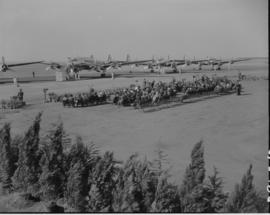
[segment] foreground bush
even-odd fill
[[[9,192],[12,185],[11,180],[12,175],[13,173],[13,169],[14,163],[12,163],[12,154],[11,143],[10,130],[10,126],[9,124],[5,124],[3,128],[0,131],[0,180],[2,183],[2,187],[4,191],[8,191]]]
[[[39,164],[40,157],[39,142],[40,138],[39,137],[40,125],[41,117],[42,113],[39,113],[36,117],[33,123],[26,132],[24,137],[22,141],[19,145],[19,152],[18,165],[13,177],[13,184],[16,189],[18,189],[29,192],[33,194],[37,191],[38,182],[41,171]]]
[[[265,212],[268,210],[267,206],[266,199],[263,199],[260,195],[255,189],[253,182],[254,177],[251,172],[252,168],[252,165],[250,165],[247,171],[244,175],[240,184],[237,183],[233,192],[232,193],[228,202],[226,205],[225,211],[231,213],[252,213]]]
[[[51,130],[41,144],[39,134],[41,117],[42,113],[39,113],[27,131],[24,136],[10,137],[10,124],[5,124],[0,130],[0,177],[2,188],[12,191],[11,187],[32,199],[52,200],[54,206],[60,208],[65,207],[65,211],[76,212],[163,212],[167,213],[182,212],[205,212],[209,213],[220,212],[268,212],[268,206],[263,195],[256,190],[253,183],[252,166],[249,167],[240,184],[236,184],[234,191],[230,194],[224,193],[223,188],[223,181],[215,167],[212,175],[206,176],[203,141],[198,142],[192,150],[190,163],[186,169],[183,181],[178,186],[170,182],[169,170],[165,168],[164,164],[166,157],[162,151],[158,150],[158,158],[152,161],[140,160],[137,154],[132,155],[126,162],[120,162],[115,159],[112,152],[100,153],[93,144],[86,146],[81,138],[77,138],[75,143],[69,147],[66,142],[63,124],[59,123]]]
[[[64,132],[62,122],[61,124],[56,125],[54,130],[51,131],[48,137],[49,141],[43,148],[41,160],[40,160],[42,172],[39,179],[40,189],[43,197],[47,200],[54,200],[58,198],[63,197],[64,191],[65,182],[64,159],[63,148],[62,143]]]

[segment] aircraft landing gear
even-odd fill
[[[178,69],[177,68],[173,68],[173,73],[179,73]]]
[[[220,66],[215,66],[214,69],[215,71],[220,70],[221,70]]]

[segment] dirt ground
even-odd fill
[[[168,156],[168,163],[172,166],[171,173],[176,183],[181,181],[186,167],[190,161],[190,152],[195,143],[202,139],[204,143],[207,174],[212,174],[213,165],[217,167],[225,181],[225,190],[231,191],[235,183],[240,181],[242,176],[247,169],[250,163],[254,165],[253,172],[255,176],[255,184],[261,190],[265,190],[267,179],[267,171],[268,129],[268,80],[246,81],[241,82],[244,88],[243,96],[236,96],[235,94],[203,100],[174,107],[146,113],[127,107],[119,107],[108,105],[80,108],[64,108],[58,103],[43,103],[42,89],[46,88],[57,93],[85,91],[90,87],[101,89],[124,86],[141,81],[145,78],[151,80],[155,79],[169,81],[174,76],[179,79],[179,75],[142,76],[138,77],[135,73],[132,77],[119,77],[115,80],[107,79],[84,80],[73,82],[45,82],[20,84],[25,93],[25,99],[28,105],[24,110],[10,113],[1,112],[0,117],[0,126],[5,122],[12,122],[12,134],[22,134],[32,122],[35,116],[40,110],[44,111],[41,124],[42,136],[60,117],[63,121],[65,128],[72,138],[76,135],[80,135],[86,143],[93,142],[99,147],[101,151],[109,150],[113,151],[117,159],[126,159],[133,153],[138,152],[142,157],[146,155],[148,159],[153,159],[158,148],[162,149]],[[0,90],[0,98],[8,97],[16,93],[17,89],[11,85],[1,85]],[[267,76],[268,68],[250,71],[246,70],[248,74]],[[219,72],[218,75],[237,76],[237,69],[229,72]],[[192,79],[192,75],[200,73],[184,73],[180,78]],[[208,75],[212,73],[205,71]]]

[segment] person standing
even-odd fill
[[[111,75],[112,80],[114,80],[114,72],[112,70]]]
[[[48,88],[44,88],[43,90],[44,96],[44,103],[48,102],[47,101],[47,94]]]
[[[24,94],[21,88],[18,93],[18,97],[19,101],[23,101],[23,98]]]
[[[241,82],[242,78],[242,74],[239,70],[238,74],[238,78]]]
[[[35,77],[35,72],[33,70],[32,75],[34,79]]]
[[[20,86],[18,82],[18,78],[16,77],[14,77],[13,80],[13,82],[16,87],[19,87]]]
[[[241,95],[241,89],[242,87],[240,81],[237,81],[236,88],[236,92],[238,96]]]

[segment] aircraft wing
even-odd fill
[[[234,62],[238,62],[250,60],[253,58],[239,58],[237,59],[232,60],[233,64]]]
[[[12,67],[25,65],[36,64],[44,62],[42,61],[36,61],[34,62],[27,62],[23,63],[11,64],[7,64],[8,67]]]
[[[115,63],[121,65],[119,66],[128,65],[136,64],[140,65],[144,65],[144,63],[148,63],[153,61],[151,60],[142,60],[138,61],[126,61],[118,63]]]
[[[217,62],[222,65],[223,64],[229,63],[233,63],[237,62],[246,61],[251,59],[253,58],[237,58],[239,59],[225,60],[221,61],[223,60],[219,61]]]
[[[195,64],[207,62],[209,60],[202,59],[200,60],[191,60],[191,63]]]
[[[155,63],[151,60],[152,61],[140,62],[134,64],[141,65],[145,66],[154,64]]]
[[[64,64],[56,62],[46,62],[42,61],[41,64],[48,65],[55,65],[64,66]]]
[[[75,64],[74,66],[75,68],[79,68],[79,70],[91,70],[99,66],[100,65],[98,65],[91,63],[78,63],[80,64]]]
[[[57,62],[41,62],[41,64],[47,65],[49,66],[45,69],[47,70],[51,69],[52,70],[58,70],[64,67],[65,67],[65,65]]]

